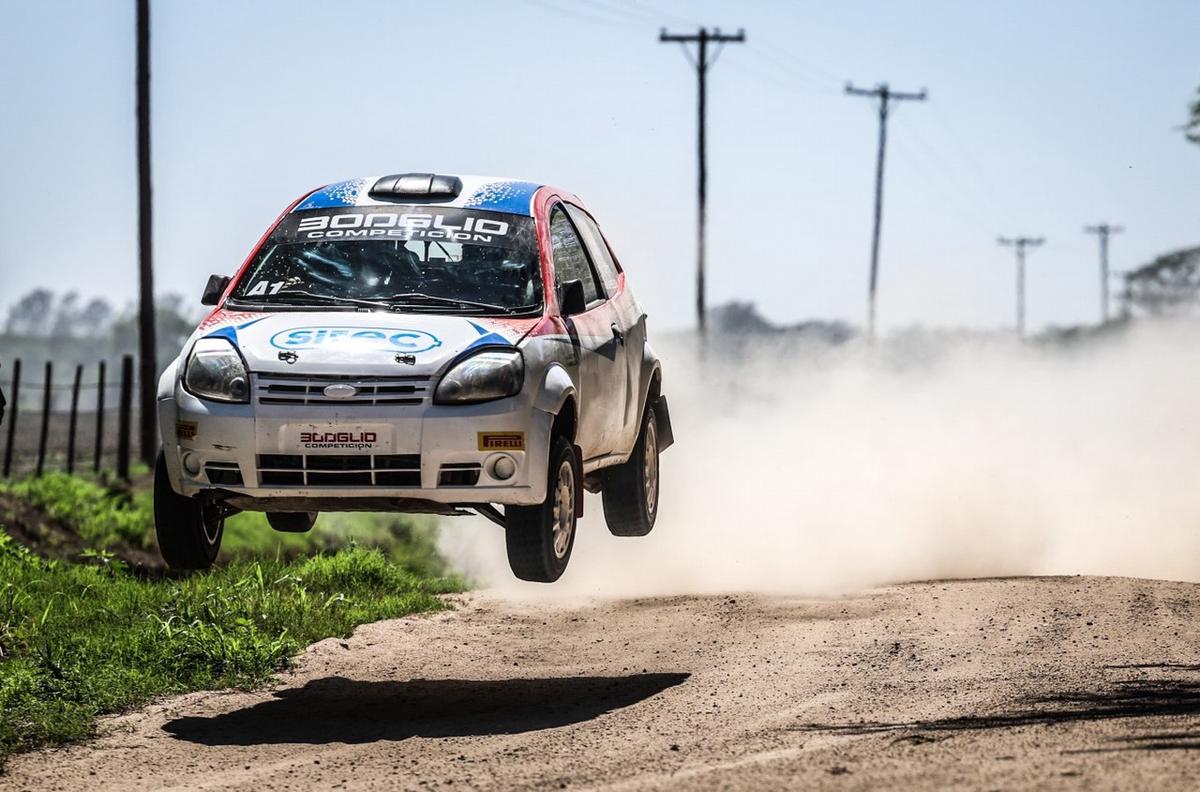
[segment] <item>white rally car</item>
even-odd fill
[[[307,531],[321,510],[463,514],[475,510],[504,527],[510,568],[521,579],[551,582],[567,568],[585,489],[602,494],[607,527],[618,536],[644,536],[654,526],[659,500],[659,454],[673,439],[659,360],[647,342],[646,318],[598,225],[578,198],[554,188],[516,180],[411,173],[338,182],[305,195],[284,212],[233,277],[211,276],[202,301],[214,308],[159,381],[157,407],[163,447],[155,471],[154,510],[158,542],[165,560],[174,568],[206,568],[217,556],[227,516],[240,510],[263,510],[277,531]]]

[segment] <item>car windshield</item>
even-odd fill
[[[385,308],[396,310],[508,315],[540,312],[542,305],[542,284],[532,217],[444,207],[390,206],[310,210],[290,214],[273,232],[230,295],[235,304],[289,308],[317,306],[336,309]]]

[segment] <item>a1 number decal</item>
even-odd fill
[[[251,289],[246,292],[246,296],[256,296],[268,294],[276,294],[282,289],[285,284],[283,281],[269,283],[265,280],[259,280]]]

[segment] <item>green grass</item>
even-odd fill
[[[212,570],[178,579],[152,580],[129,569],[105,548],[154,548],[151,494],[88,478],[53,474],[0,486],[0,490],[37,507],[80,536],[92,549],[81,562],[43,559],[20,546],[3,531],[7,516],[0,512],[0,770],[7,755],[42,745],[77,740],[93,735],[96,715],[131,708],[157,695],[224,687],[253,687],[288,666],[296,652],[320,638],[348,635],[359,624],[447,607],[437,595],[463,589],[463,582],[450,576],[436,551],[432,521],[400,515],[326,514],[308,534],[279,534],[270,529],[263,514],[247,513],[228,519],[220,564]]]
[[[291,657],[309,643],[328,636],[347,636],[357,624],[446,607],[436,595],[459,589],[457,581],[415,575],[388,560],[379,550],[352,548],[290,562],[240,561],[180,580],[152,581],[133,576],[118,562],[100,553],[94,563],[76,564],[45,560],[31,554],[0,531],[0,752],[0,757],[48,743],[77,740],[93,734],[95,716],[134,706],[160,694],[221,687],[258,685],[289,664]]]
[[[228,518],[222,546],[222,558],[292,558],[317,552],[327,552],[354,545],[379,549],[386,556],[415,574],[440,575],[446,571],[436,552],[434,528],[436,523],[433,517],[395,514],[357,513],[322,513],[312,531],[302,534],[279,533],[270,528],[263,513],[247,512]],[[149,488],[133,489],[93,478],[51,472],[43,476],[0,485],[0,491],[7,491],[38,507],[79,534],[87,545],[101,550],[120,544],[142,549],[154,548],[152,499]]]
[[[143,549],[151,546],[153,529],[150,491],[131,491],[107,487],[95,480],[63,473],[51,473],[40,477],[30,477],[11,484],[0,485],[2,489],[40,508],[49,516],[71,527],[90,547],[103,548],[120,543]]]

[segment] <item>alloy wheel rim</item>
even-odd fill
[[[565,557],[570,547],[575,525],[574,468],[569,460],[564,460],[560,465],[555,484],[552,533],[553,539],[553,548],[556,558],[561,559]]]
[[[643,464],[644,490],[647,514],[653,519],[656,510],[658,493],[658,462],[656,425],[653,416],[646,425],[646,431],[644,441],[644,457]]]

